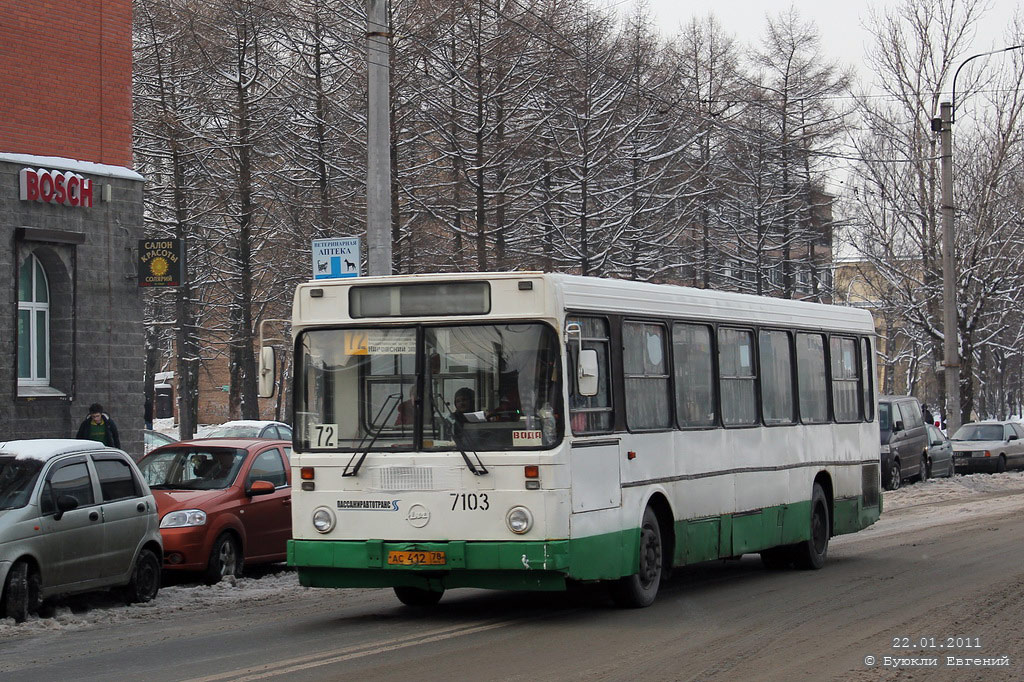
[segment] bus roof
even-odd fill
[[[762,325],[779,325],[874,334],[874,323],[870,312],[860,308],[673,285],[535,271],[505,272],[419,273],[415,274],[315,280],[298,285],[300,289],[323,287],[422,283],[436,281],[469,281],[521,279],[542,279],[549,282],[562,307],[567,311],[582,312],[588,311],[627,315],[685,318]]]

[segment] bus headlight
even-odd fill
[[[506,516],[506,523],[509,529],[514,533],[519,534],[523,534],[527,532],[532,528],[533,522],[532,514],[527,508],[520,506],[516,506],[509,510]]]
[[[315,529],[321,533],[328,533],[335,527],[335,518],[331,510],[325,507],[320,507],[313,511],[312,520]]]

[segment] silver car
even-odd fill
[[[162,559],[162,544],[155,500],[133,460],[122,451],[88,440],[41,439],[0,442],[0,615],[22,622],[48,597],[122,586],[127,602],[145,602],[154,598],[159,590]]]
[[[958,473],[985,472],[1002,472],[1010,468],[1024,468],[1024,427],[1020,423],[1007,421],[986,421],[969,423],[960,427],[951,438],[954,454],[955,466]]]

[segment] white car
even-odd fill
[[[1024,468],[1024,425],[1016,422],[1004,421],[970,422],[960,427],[952,437],[955,466],[958,473],[969,473],[977,471],[1002,472],[1010,468]]]
[[[229,422],[213,427],[202,435],[203,438],[260,438],[280,440],[292,440],[292,428],[286,424],[276,421],[237,420]]]

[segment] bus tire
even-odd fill
[[[402,603],[408,606],[419,607],[427,607],[436,605],[441,599],[444,593],[443,589],[439,591],[422,589],[417,587],[407,586],[397,586],[393,588],[396,596]]]
[[[627,608],[643,608],[653,603],[659,589],[663,570],[663,546],[660,527],[657,516],[651,507],[647,507],[644,514],[640,532],[638,573],[621,578],[612,584],[612,597],[619,606]]]
[[[830,515],[826,497],[820,485],[816,482],[812,489],[810,523],[810,535],[809,539],[796,545],[794,556],[797,567],[807,570],[816,570],[822,568],[826,561],[831,528],[830,523]]]

